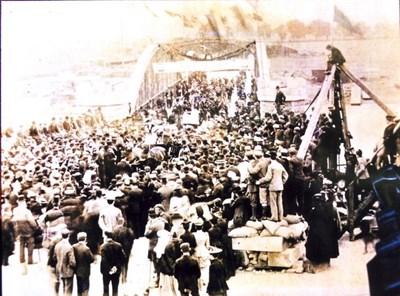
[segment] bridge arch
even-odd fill
[[[201,40],[180,40],[169,43],[154,45],[156,44],[149,45],[142,53],[139,58],[130,80],[130,92],[126,102],[130,102],[133,110],[137,110],[144,106],[160,95],[171,86],[178,82],[182,77],[181,73],[197,71],[203,71],[207,72],[218,71],[248,71],[250,75],[257,78],[259,82],[258,90],[266,88],[264,86],[269,78],[269,70],[266,47],[264,42],[212,39],[205,39]]]

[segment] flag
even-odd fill
[[[155,17],[160,17],[152,11],[145,3],[144,0],[142,3],[147,10]]]
[[[169,16],[174,17],[181,17],[181,15],[177,13],[175,13],[171,11],[165,10],[165,11]]]
[[[240,8],[236,5],[229,8],[233,11],[233,12],[237,20],[239,20],[239,22],[242,28],[246,30],[249,30],[248,24],[244,15]]]
[[[334,8],[334,22],[336,22],[336,23],[350,32],[353,33],[360,35],[362,35],[362,33],[359,28],[352,24],[352,23],[348,17],[335,5]]]
[[[183,19],[182,17],[184,27],[188,27],[193,28],[194,26],[193,22],[190,19],[183,15]]]
[[[262,16],[258,15],[260,14],[254,13],[252,15],[254,20],[259,21],[263,21],[263,20]]]
[[[221,35],[218,28],[218,24],[213,10],[211,10],[209,14],[206,15],[207,21],[208,19],[208,24],[213,32],[217,38],[217,39],[221,40]]]

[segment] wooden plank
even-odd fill
[[[232,248],[235,250],[250,251],[273,252],[280,252],[284,251],[287,247],[287,245],[284,241],[282,237],[275,236],[265,237],[261,237],[257,237],[247,238],[232,238]]]
[[[344,65],[340,65],[339,68],[341,70],[355,83],[378,104],[378,106],[382,108],[388,115],[396,116],[396,113],[391,110],[388,106],[373,93],[363,82],[351,73],[349,69],[347,69]]]
[[[323,104],[327,102],[327,98],[334,76],[337,66],[333,65],[330,74],[326,76],[320,92],[318,96],[315,101],[314,110],[306,130],[303,136],[303,138],[297,154],[298,157],[304,159],[318,122],[321,110]]]

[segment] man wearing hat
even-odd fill
[[[189,243],[182,243],[180,247],[182,252],[182,256],[176,261],[174,272],[174,276],[178,282],[178,288],[182,296],[186,296],[190,295],[195,296],[199,296],[198,280],[200,279],[201,274],[199,264],[197,260],[190,255],[190,247]]]
[[[385,161],[392,164],[394,163],[396,156],[396,140],[395,133],[396,126],[400,120],[400,116],[396,117],[392,115],[387,115],[386,118],[387,122],[387,126],[385,128],[383,136],[384,152],[383,154],[387,156],[390,159],[379,159],[378,167],[379,166],[385,165]]]
[[[289,194],[287,195],[288,201],[287,200],[288,209],[287,214],[294,214],[303,215],[304,205],[304,193],[305,175],[303,169],[303,159],[297,156],[297,149],[289,149],[289,153],[290,157],[289,162],[290,163],[289,167],[291,171],[292,180],[290,183],[290,187],[288,187]]]
[[[164,207],[165,210],[169,212],[170,200],[172,196],[173,190],[168,184],[167,176],[165,174],[161,176],[161,187],[156,191],[160,194],[161,198],[161,202]]]
[[[34,264],[33,260],[34,238],[34,233],[37,227],[36,222],[32,213],[27,207],[24,195],[19,195],[17,201],[18,206],[13,209],[13,216],[12,220],[16,225],[17,235],[19,236],[20,248],[20,263],[25,263],[25,248],[29,249],[28,250],[28,264]]]
[[[14,224],[11,220],[12,216],[12,208],[10,204],[6,201],[1,208],[1,223],[2,253],[2,266],[9,266],[9,258],[13,253],[15,249],[15,239],[16,235],[15,231]]]
[[[284,105],[285,101],[286,101],[286,97],[280,89],[280,87],[278,86],[276,86],[276,90],[275,105],[277,113],[277,114],[281,114],[282,110],[281,111],[281,106]]]
[[[277,155],[276,151],[271,151],[271,163],[268,167],[267,173],[265,177],[259,180],[260,184],[269,183],[270,202],[271,210],[271,220],[276,221],[280,221],[283,217],[283,207],[282,192],[285,184],[288,178],[288,174],[284,167],[277,160]]]
[[[113,240],[113,235],[110,231],[105,231],[106,241],[101,245],[100,250],[101,259],[100,270],[103,276],[103,296],[109,296],[109,285],[111,281],[112,287],[112,296],[118,296],[118,290],[120,278],[122,267],[125,263],[127,259],[125,253],[121,244]]]
[[[192,225],[190,221],[186,219],[184,219],[182,223],[182,226],[184,230],[184,233],[181,234],[180,239],[182,240],[183,244],[184,242],[189,243],[191,249],[194,253],[194,251],[197,246],[196,239],[194,235],[190,230],[191,226]]]
[[[84,232],[79,232],[77,235],[78,242],[72,246],[73,248],[75,258],[76,262],[75,271],[77,282],[77,288],[78,296],[88,295],[89,291],[89,286],[90,286],[89,282],[91,263],[94,262],[94,257],[88,246],[86,244],[87,234]]]
[[[142,222],[142,218],[143,203],[142,198],[143,190],[139,186],[138,182],[138,178],[132,176],[130,189],[128,190],[127,195],[128,206],[127,211],[127,226],[134,230],[135,237],[143,236],[144,233],[145,223]]]
[[[252,210],[252,215],[249,219],[255,222],[258,203],[260,203],[263,210],[263,214],[262,218],[266,219],[268,203],[267,188],[267,183],[262,183],[258,181],[266,176],[267,169],[271,162],[270,159],[265,158],[261,146],[257,145],[254,149],[253,154],[254,159],[250,163],[248,168],[249,176],[249,181],[248,191],[250,194],[250,198]]]
[[[113,191],[109,191],[106,195],[107,205],[102,209],[101,210],[99,216],[99,220],[98,222],[100,227],[103,231],[103,236],[106,241],[105,231],[113,232],[118,226],[122,226],[124,224],[124,220],[122,212],[120,209],[114,206],[115,198],[115,192]]]
[[[74,271],[76,263],[74,252],[72,247],[68,240],[69,236],[69,229],[63,229],[61,233],[63,239],[55,245],[54,254],[54,259],[57,263],[56,264],[56,276],[62,280],[63,286],[63,295],[72,295],[73,287],[73,279]]]

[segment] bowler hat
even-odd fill
[[[190,244],[186,242],[184,244],[183,242],[180,246],[180,248],[183,253],[188,252],[190,252]]]
[[[77,234],[77,238],[79,242],[80,241],[83,240],[87,238],[87,236],[86,232],[80,232]]]

